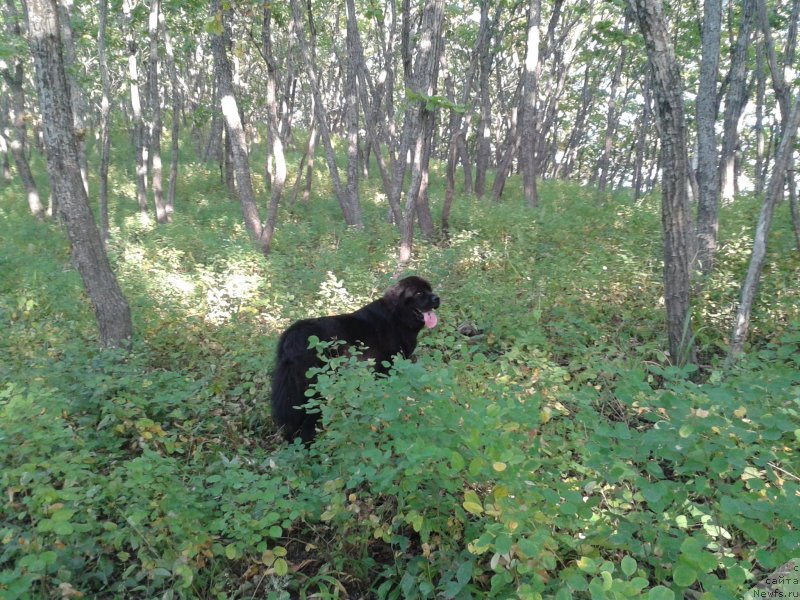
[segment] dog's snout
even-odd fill
[[[440,304],[440,300],[438,296],[434,294],[433,294],[431,299],[433,307],[435,308],[439,308]]]

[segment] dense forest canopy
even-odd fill
[[[800,115],[797,38],[800,0],[681,1],[487,0],[315,0],[186,2],[171,0],[6,0],[0,7],[0,467],[0,597],[536,598],[543,597],[738,598],[772,572],[784,582],[799,558],[800,214],[794,168]],[[324,430],[310,447],[283,444],[268,414],[271,369],[279,333],[297,319],[356,310],[408,273],[423,274],[443,301],[437,328],[422,332],[414,360],[397,359],[388,377],[377,377],[354,355],[327,357],[312,388]]]

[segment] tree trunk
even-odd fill
[[[606,122],[603,149],[599,162],[598,168],[599,172],[598,190],[601,194],[605,192],[608,183],[612,149],[616,130],[618,126],[617,97],[617,91],[620,84],[621,75],[627,59],[627,51],[624,45],[619,51],[619,56],[611,79],[607,109]],[[625,18],[623,34],[627,37],[629,28],[628,19]]]
[[[281,137],[278,111],[277,88],[277,65],[272,48],[271,11],[271,5],[265,5],[263,12],[262,41],[264,59],[267,67],[266,98],[268,117],[268,141],[271,145],[271,152],[275,166],[275,171],[272,179],[270,204],[267,213],[267,220],[262,233],[262,248],[265,254],[270,251],[276,225],[278,208],[284,188],[287,173],[283,141]]]
[[[764,37],[764,46],[772,78],[773,88],[779,104],[783,129],[789,131],[789,92],[785,80],[785,73],[793,74],[792,67],[795,57],[798,13],[800,12],[800,4],[798,0],[794,0],[792,7],[792,16],[794,20],[789,29],[782,69],[779,68],[765,0],[756,0],[760,24]],[[800,251],[800,211],[798,204],[793,165],[793,153],[790,152],[786,169],[786,178],[789,189],[789,200],[795,237]],[[776,150],[776,163],[779,158]]]
[[[108,190],[108,177],[111,147],[110,124],[110,97],[111,91],[106,52],[106,37],[108,6],[108,0],[100,0],[99,5],[98,52],[98,65],[100,70],[102,94],[100,120],[100,160],[98,204],[100,219],[100,234],[104,247],[109,239]]]
[[[566,145],[564,156],[555,175],[557,177],[561,176],[568,179],[574,170],[576,156],[580,145],[586,134],[585,125],[591,104],[592,99],[594,96],[596,85],[591,79],[592,71],[591,64],[587,63],[584,72],[584,78],[581,95],[581,103],[578,111]]]
[[[642,95],[644,99],[637,135],[633,174],[634,201],[638,201],[641,196],[645,182],[644,169],[644,163],[646,156],[646,144],[651,115],[649,86],[650,84],[650,77],[645,77],[642,86]]]
[[[373,150],[385,193],[390,200],[394,197],[391,195],[392,183],[382,152],[383,141],[389,150],[390,157],[392,161],[391,143],[385,139],[386,131],[380,124],[380,106],[383,93],[383,87],[373,85],[366,65],[356,17],[355,4],[354,0],[347,0],[347,32],[348,40],[353,40],[348,50],[348,60],[355,64],[358,77],[358,85],[365,116],[367,134],[369,141],[369,145]],[[398,202],[390,206],[396,221],[399,220],[401,211]],[[364,163],[369,160],[369,152],[365,151]],[[367,177],[367,168],[365,163],[364,171]]]
[[[313,182],[314,168],[317,141],[319,136],[318,133],[318,127],[314,124],[312,124],[307,147],[306,173],[303,197],[303,202],[308,202],[310,199],[311,190]]]
[[[475,193],[478,198],[482,198],[485,194],[486,174],[489,165],[491,145],[491,110],[489,92],[489,85],[492,63],[492,55],[489,42],[490,36],[488,20],[489,6],[488,0],[481,0],[480,5],[480,24],[476,50],[478,62],[480,67],[479,74],[478,88],[480,112],[480,120],[478,126],[478,134],[476,144]]]
[[[448,145],[447,161],[446,166],[446,186],[445,197],[442,209],[441,218],[441,230],[443,235],[447,238],[449,227],[449,219],[455,192],[455,173],[457,157],[457,138],[459,134],[459,125],[461,120],[460,116],[455,109],[451,108],[449,118],[449,127],[450,137]],[[452,76],[448,74],[445,81],[445,91],[447,99],[452,103],[455,104],[455,95]]]
[[[524,77],[520,75],[516,91],[511,102],[511,111],[510,122],[504,145],[504,151],[502,157],[498,163],[495,178],[493,185],[492,198],[494,202],[499,202],[501,198],[507,178],[511,170],[513,161],[519,150],[521,142],[521,137],[519,129],[519,117],[523,87],[524,85]]]
[[[164,34],[166,61],[170,79],[172,112],[171,137],[171,152],[168,190],[165,207],[168,220],[171,220],[175,205],[180,149],[179,145],[180,127],[180,115],[182,108],[182,101],[178,76],[171,37],[164,20],[163,10],[159,21]]]
[[[211,34],[211,43],[218,83],[221,108],[227,136],[230,146],[237,193],[241,206],[246,227],[253,240],[261,240],[262,230],[252,185],[247,145],[232,81],[232,68],[226,52],[230,42],[227,11],[220,8],[221,0],[212,0],[211,17],[219,23],[219,30]]]
[[[163,127],[161,111],[159,75],[159,52],[158,48],[159,34],[159,17],[161,10],[161,0],[150,0],[150,11],[148,24],[149,40],[149,48],[148,83],[150,118],[150,132],[149,137],[150,147],[148,155],[152,160],[152,184],[157,223],[166,223],[170,220],[165,205],[163,195],[163,173],[161,153],[161,139]]]
[[[108,347],[127,346],[133,333],[129,306],[119,287],[110,265],[91,211],[80,173],[77,141],[73,130],[69,91],[62,56],[62,48],[55,0],[27,0],[29,44],[36,71],[36,82],[42,118],[48,169],[54,193],[58,198],[72,248],[74,262],[80,274],[96,315],[102,345]]]
[[[731,60],[729,87],[725,105],[723,136],[721,150],[720,181],[722,202],[731,202],[735,195],[735,155],[738,142],[738,132],[741,115],[747,100],[746,66],[754,9],[753,4],[755,0],[743,0],[741,22],[737,40]]]
[[[716,112],[716,87],[720,50],[722,4],[721,0],[705,0],[702,33],[702,52],[696,110],[698,148],[697,155],[698,206],[697,221],[698,259],[703,273],[707,275],[713,272],[718,228],[718,205],[719,185],[717,149],[715,134]]]
[[[692,251],[690,232],[690,215],[687,189],[688,169],[685,120],[682,94],[683,83],[664,16],[660,0],[631,0],[631,5],[644,38],[653,75],[653,88],[661,137],[662,199],[662,223],[664,234],[664,292],[667,316],[667,330],[671,360],[679,365],[694,361],[693,339],[690,308],[690,271]]]
[[[29,208],[32,215],[38,219],[42,219],[45,214],[45,209],[41,201],[38,189],[30,167],[26,148],[27,144],[27,134],[24,85],[25,81],[22,57],[18,57],[8,61],[13,63],[13,70],[9,67],[3,67],[2,75],[8,86],[11,94],[10,118],[13,130],[4,129],[3,134],[6,139],[19,175],[25,189]],[[8,33],[11,38],[21,38],[22,33],[15,2],[7,2],[4,13],[7,24]]]
[[[13,76],[8,69],[3,70],[3,75],[11,91],[12,100],[11,119],[13,126],[13,131],[5,131],[4,133],[19,174],[26,192],[29,209],[32,215],[38,219],[44,218],[45,209],[41,201],[37,186],[28,161],[26,148],[27,144],[27,129],[25,117],[24,76],[22,62],[16,62]]]
[[[341,207],[346,224],[359,229],[363,229],[360,205],[357,198],[348,197],[345,190],[342,186],[337,165],[336,165],[327,112],[324,106],[315,65],[310,54],[302,22],[302,15],[298,0],[290,0],[295,32],[301,54],[306,67],[306,71],[314,98],[315,114],[335,194]]]
[[[757,80],[755,125],[756,145],[756,159],[754,168],[755,182],[755,192],[758,196],[763,192],[766,185],[766,170],[764,114],[766,87],[766,79],[763,44],[759,44],[757,48],[756,59],[756,76]]]
[[[541,9],[541,0],[530,0],[527,25],[526,55],[524,64],[521,115],[522,122],[520,136],[522,145],[520,151],[520,160],[523,176],[523,187],[525,200],[530,207],[538,207],[538,195],[536,182],[537,174],[537,163],[535,153],[535,143],[537,131],[536,113],[537,82],[539,39],[539,28]]]
[[[126,25],[126,39],[128,55],[128,71],[133,128],[133,138],[136,166],[136,182],[137,198],[139,206],[140,218],[143,223],[149,222],[149,218],[147,206],[147,154],[145,140],[145,130],[138,79],[137,48],[136,36],[132,18],[132,11],[134,7],[133,0],[123,0],[123,9]]]
[[[4,183],[8,183],[12,181],[11,166],[9,156],[9,145],[6,136],[8,124],[9,107],[8,106],[8,95],[3,91],[0,95],[0,154],[2,157],[2,178]]]
[[[81,175],[84,186],[88,196],[88,164],[85,149],[86,124],[85,126],[86,104],[74,72],[78,69],[71,23],[70,9],[73,4],[72,0],[58,0],[59,22],[61,29],[63,57],[70,94],[73,114],[73,125],[75,129],[78,146]]]
[[[758,221],[748,271],[742,287],[741,298],[731,338],[731,344],[727,361],[729,366],[742,354],[749,327],[752,307],[758,288],[760,277],[766,257],[766,243],[773,216],[775,206],[782,195],[787,167],[790,163],[800,117],[800,98],[796,99],[783,131],[781,140],[776,153],[774,165]]]
[[[348,26],[346,37],[347,54],[344,66],[345,72],[345,117],[348,146],[347,189],[348,203],[352,206],[360,206],[358,182],[359,118],[359,94],[358,73],[359,69],[357,31]],[[348,24],[355,19],[355,9],[353,0],[346,2]]]
[[[404,130],[408,130],[414,142],[413,159],[404,214],[400,222],[400,246],[398,266],[406,265],[412,254],[415,211],[427,211],[428,215],[421,217],[432,224],[426,199],[421,197],[420,192],[427,171],[434,120],[434,113],[427,106],[427,99],[435,95],[443,41],[442,36],[444,17],[444,0],[427,0],[424,6],[421,24],[419,28],[412,91],[417,98],[409,104],[405,114]],[[405,160],[405,153],[398,155],[398,162]],[[395,178],[395,185],[402,185],[402,176],[399,180]]]

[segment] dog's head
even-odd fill
[[[385,293],[384,297],[405,322],[421,329],[422,327],[433,328],[438,324],[438,318],[433,311],[440,306],[440,299],[432,290],[431,285],[425,280],[415,275],[402,279]]]

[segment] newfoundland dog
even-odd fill
[[[273,373],[271,399],[273,419],[283,430],[284,436],[289,442],[298,437],[307,445],[314,439],[319,412],[307,413],[304,406],[307,400],[305,393],[312,381],[306,376],[308,370],[322,365],[315,349],[309,349],[309,336],[315,336],[322,341],[343,341],[348,346],[364,346],[362,359],[374,359],[375,371],[386,374],[389,369],[382,363],[391,361],[394,355],[411,356],[417,346],[417,335],[424,327],[434,328],[439,320],[433,310],[439,307],[440,301],[428,282],[419,277],[411,276],[401,280],[387,291],[383,297],[350,314],[306,319],[293,323],[281,336],[278,343],[276,365]]]

